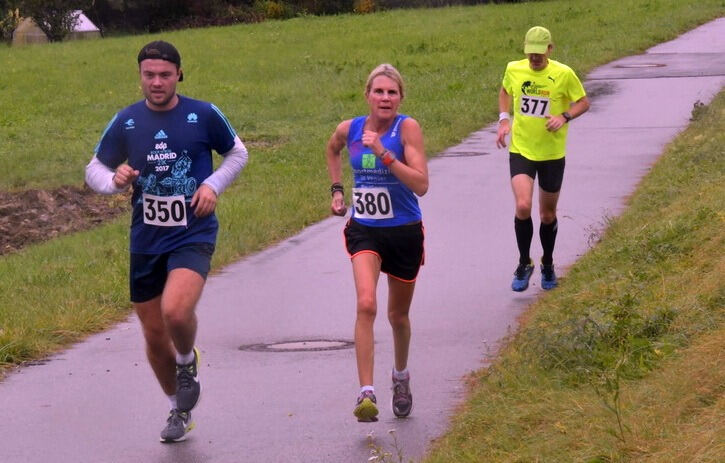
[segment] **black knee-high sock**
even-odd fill
[[[539,233],[543,251],[543,255],[541,261],[543,265],[552,265],[553,261],[553,251],[555,246],[555,242],[558,229],[558,221],[556,217],[552,223],[548,224],[541,223]]]
[[[520,255],[519,262],[521,264],[529,264],[530,260],[530,247],[533,235],[533,222],[531,217],[523,220],[515,217],[515,231],[517,243]]]

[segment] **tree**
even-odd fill
[[[0,0],[0,40],[9,42],[12,37],[13,32],[21,20],[18,8],[19,4],[19,0]]]
[[[90,6],[88,1],[84,0],[23,0],[20,9],[22,15],[26,17],[32,17],[35,22],[38,26],[46,35],[49,41],[53,42],[62,41],[67,35],[73,31],[79,20],[78,16],[74,14],[74,11]]]

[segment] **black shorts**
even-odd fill
[[[543,161],[533,161],[526,158],[520,154],[511,152],[509,157],[511,178],[519,174],[525,174],[535,180],[537,173],[539,174],[539,185],[542,190],[551,193],[556,193],[560,191],[563,180],[563,176],[565,167],[565,158]]]
[[[130,260],[130,293],[131,301],[137,303],[148,301],[160,295],[163,291],[168,275],[173,269],[180,268],[190,269],[198,273],[206,280],[210,267],[211,258],[215,249],[215,245],[208,243],[191,243],[162,254],[147,254],[131,253]]]
[[[347,250],[351,258],[363,252],[370,252],[376,254],[381,260],[381,271],[399,280],[406,282],[414,282],[421,266],[424,262],[424,229],[421,222],[406,225],[390,227],[371,227],[363,225],[352,219],[345,225],[344,234]]]

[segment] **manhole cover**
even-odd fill
[[[347,349],[354,346],[354,342],[346,340],[298,340],[294,341],[288,341],[276,343],[243,345],[239,350],[265,352],[288,352],[311,351],[322,351]]]
[[[626,64],[616,65],[613,67],[620,68],[643,68],[664,67],[665,65],[666,64],[656,63],[642,63],[638,64]]]

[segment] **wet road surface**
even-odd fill
[[[350,266],[342,245],[342,218],[328,218],[278,245],[228,266],[209,279],[199,307],[203,394],[201,404],[193,413],[197,426],[185,443],[164,446],[157,441],[167,413],[167,403],[146,361],[140,331],[135,317],[39,364],[22,368],[0,384],[0,461],[8,463],[87,462],[367,462],[370,440],[391,451],[390,429],[394,429],[406,458],[420,458],[430,441],[445,431],[451,414],[464,396],[464,375],[482,366],[501,338],[516,328],[516,318],[539,293],[538,268],[527,293],[511,293],[509,286],[517,255],[513,232],[513,202],[509,184],[507,151],[495,149],[494,126],[484,128],[430,162],[430,192],[421,200],[426,230],[426,263],[421,272],[411,312],[413,331],[410,365],[415,406],[410,419],[396,420],[390,410],[391,333],[384,313],[386,285],[382,278],[379,292],[381,309],[376,324],[376,391],[382,415],[378,423],[357,424],[351,413],[358,388],[353,348],[343,342],[336,350],[292,350],[259,348],[271,343],[324,341],[323,347],[336,347],[331,341],[351,341],[355,303]],[[725,84],[725,18],[721,18],[638,56],[625,58],[592,71],[584,81],[592,100],[592,110],[572,123],[559,216],[560,223],[555,258],[560,274],[588,249],[588,244],[602,229],[607,218],[622,212],[627,197],[674,136],[688,124],[694,102],[707,103]],[[531,249],[535,260],[541,255],[537,232]],[[287,347],[311,348],[319,345],[301,344]]]

